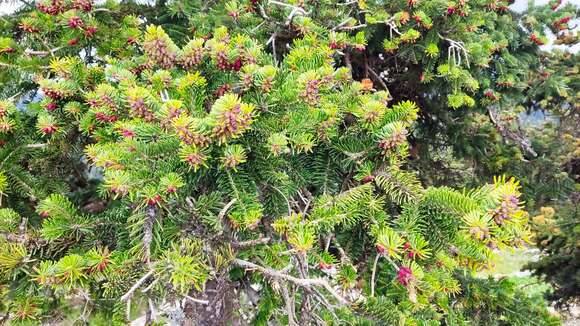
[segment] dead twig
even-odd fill
[[[153,228],[157,213],[156,207],[152,205],[148,205],[146,212],[146,218],[143,226],[144,232],[143,239],[144,251],[144,255],[145,261],[151,269],[151,244],[153,237]]]
[[[218,220],[223,221],[227,212],[237,201],[237,199],[235,198],[233,199],[225,205],[219,213],[218,216]]]
[[[303,15],[307,15],[307,13],[303,8],[286,3],[281,2],[272,0],[268,0],[268,4],[272,4],[289,8],[292,8],[293,10],[297,10],[297,12],[302,14]]]
[[[205,300],[197,299],[187,295],[184,296],[184,297],[189,300],[196,303],[207,305],[209,304],[209,301]]]
[[[268,237],[262,238],[251,240],[233,243],[232,247],[239,249],[243,249],[255,246],[261,244],[266,244],[270,242],[271,238]]]
[[[280,272],[276,270],[260,266],[251,262],[239,259],[234,259],[233,264],[243,268],[251,269],[256,270],[268,277],[279,280],[285,280],[293,283],[297,285],[308,289],[313,286],[322,287],[326,289],[341,305],[348,305],[351,303],[335,291],[333,287],[329,284],[327,280],[321,278],[309,279],[303,278],[299,278],[286,274]]]
[[[374,297],[375,287],[375,280],[378,262],[381,255],[377,254],[373,265],[371,277],[371,292],[370,296],[373,297]]]
[[[150,277],[154,274],[154,270],[152,269],[145,274],[119,299],[122,301],[129,301],[132,297],[135,291]]]
[[[57,51],[65,47],[55,47],[57,48],[53,48],[46,51],[40,51],[28,49],[25,50],[24,54],[28,56],[38,56],[43,57],[48,55],[52,55]]]

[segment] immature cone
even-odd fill
[[[99,29],[95,26],[88,26],[85,30],[85,35],[87,38],[91,38],[98,30]]]
[[[58,106],[57,105],[56,103],[52,102],[48,103],[47,103],[45,107],[48,111],[52,111],[56,110]]]
[[[214,136],[222,142],[229,138],[235,138],[244,132],[248,128],[252,121],[252,112],[254,108],[252,105],[242,104],[237,95],[231,94],[226,94],[217,100],[211,110],[210,115],[214,120],[214,126],[212,132]]]
[[[196,38],[190,41],[182,50],[178,60],[181,65],[186,68],[192,68],[199,64],[203,60],[204,52],[204,40]]]
[[[186,162],[190,164],[190,165],[194,167],[198,167],[202,165],[203,164],[205,160],[205,156],[201,153],[189,153],[186,158]]]
[[[164,31],[161,27],[151,25],[147,27],[142,48],[148,57],[164,69],[171,69],[176,61],[179,49]]]
[[[127,91],[127,102],[129,106],[131,115],[135,117],[139,117],[145,119],[146,121],[150,121],[154,120],[154,113],[149,107],[146,102],[147,102],[149,96],[149,92],[145,89],[141,87],[133,87]]]
[[[159,195],[155,195],[147,200],[147,204],[150,206],[154,206],[161,202],[162,201],[162,197]]]
[[[10,132],[8,131],[12,130],[12,124],[10,122],[3,119],[1,119],[0,122],[0,132]]]
[[[15,109],[12,103],[7,101],[0,101],[0,118],[2,118],[6,116],[9,112]]]
[[[407,132],[404,128],[403,130],[393,132],[393,133],[389,138],[381,140],[379,143],[378,147],[382,149],[384,153],[388,151],[395,148],[401,145],[406,141]]]
[[[322,82],[318,79],[314,79],[306,82],[305,89],[301,94],[301,96],[308,104],[312,105],[316,105],[318,102],[320,98],[319,91],[319,87],[321,83]]]
[[[39,28],[37,28],[33,26],[26,22],[22,22],[19,24],[19,28],[25,32],[28,33],[37,33],[40,31]]]
[[[46,0],[39,2],[36,6],[38,10],[44,13],[52,15],[57,15],[66,11],[66,4],[64,0]]]
[[[93,2],[92,0],[73,0],[72,4],[72,8],[74,9],[81,10],[85,12],[89,12],[92,10]]]
[[[224,51],[217,51],[214,55],[217,67],[222,70],[228,70],[228,69],[230,66],[228,59],[227,53]]]
[[[77,16],[72,16],[74,17],[69,18],[67,23],[68,27],[73,28],[71,29],[81,28],[85,25],[84,24],[81,18]]]
[[[48,125],[43,127],[42,126],[41,131],[46,135],[50,135],[54,133],[58,130],[58,127],[55,125]]]
[[[493,217],[496,224],[501,225],[505,220],[509,220],[512,216],[519,208],[519,199],[514,195],[509,195],[504,197],[501,203],[499,208],[493,210],[491,213]]]
[[[397,276],[397,281],[404,286],[408,286],[410,282],[412,282],[415,278],[413,274],[411,269],[408,267],[404,267],[404,266],[399,269]]]

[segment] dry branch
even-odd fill
[[[328,281],[321,278],[309,279],[298,278],[287,274],[285,274],[273,269],[260,266],[245,260],[236,259],[232,262],[236,265],[243,268],[256,270],[268,277],[279,280],[285,280],[293,283],[297,285],[308,289],[313,286],[324,287],[340,304],[345,305],[349,305],[350,302],[335,291]]]

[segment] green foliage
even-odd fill
[[[580,293],[578,280],[580,276],[579,271],[579,254],[578,239],[580,232],[580,228],[578,224],[578,196],[575,192],[570,200],[563,202],[555,209],[551,207],[542,207],[538,215],[533,217],[536,234],[535,239],[538,247],[543,254],[538,261],[528,263],[525,268],[531,270],[533,274],[553,285],[554,289],[553,293],[549,293],[548,298],[553,301],[559,306],[564,306],[574,302]]]
[[[1,312],[13,322],[125,323],[143,314],[159,322],[182,323],[188,318],[210,324],[233,320],[248,311],[256,324],[319,324],[342,321],[354,324],[458,324],[494,320],[521,323],[521,316],[538,316],[552,322],[539,302],[522,299],[525,306],[516,310],[518,290],[507,284],[465,279],[465,274],[490,268],[497,250],[521,246],[531,238],[518,181],[503,176],[486,185],[475,183],[459,191],[453,184],[434,185],[413,169],[420,154],[419,140],[436,147],[440,130],[450,128],[449,137],[462,135],[466,106],[477,113],[489,107],[508,106],[523,99],[522,90],[538,86],[520,82],[541,65],[537,47],[544,38],[538,33],[556,17],[575,13],[572,5],[554,13],[532,8],[522,16],[510,13],[505,2],[396,1],[387,5],[380,1],[334,2],[222,1],[160,1],[154,7],[108,2],[102,7],[85,0],[47,1],[11,17],[0,25],[0,91],[7,99],[0,102],[0,196],[0,278]],[[561,101],[571,101],[567,78],[549,84]],[[479,296],[502,297],[481,314]],[[463,299],[461,308],[449,303]]]

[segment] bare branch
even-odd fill
[[[294,10],[296,10],[303,15],[307,15],[307,13],[303,8],[289,4],[277,1],[271,0],[269,0],[268,4],[272,4],[281,6],[291,8]]]
[[[219,213],[218,216],[218,220],[222,221],[227,213],[228,210],[236,203],[237,199],[235,198],[233,199],[225,205]]]
[[[346,26],[334,27],[337,28],[333,30],[347,30],[349,31],[356,30],[367,27],[367,24],[361,24],[357,25],[351,26]]]
[[[24,54],[28,56],[37,56],[44,57],[42,56],[52,55],[57,51],[65,47],[57,47],[46,51],[39,51],[28,49],[25,50]]]
[[[374,297],[375,287],[375,280],[378,262],[380,257],[380,254],[377,254],[373,265],[371,277],[371,292],[370,296],[373,297]]]
[[[127,301],[131,299],[134,293],[147,279],[153,275],[154,271],[155,270],[151,269],[136,282],[120,299],[122,301]]]
[[[266,45],[270,45],[268,44],[272,43],[272,54],[275,67],[276,66],[278,65],[277,60],[276,46],[275,41],[276,43],[277,32],[274,32],[269,39],[266,44]]]
[[[289,326],[297,326],[297,324],[295,321],[295,315],[293,298],[290,297],[288,289],[286,284],[285,283],[281,285],[281,290],[286,306],[286,310],[288,314],[288,322]]]
[[[267,237],[263,238],[262,238],[251,240],[241,242],[237,242],[232,244],[232,247],[240,249],[243,249],[255,246],[256,245],[262,244],[266,244],[270,242],[271,238]]]
[[[208,305],[209,303],[209,301],[205,300],[197,299],[187,295],[185,295],[185,298],[193,302],[201,304]]]
[[[23,217],[21,220],[21,221],[18,228],[19,232],[18,242],[21,243],[25,243],[27,238],[26,234],[28,218],[27,217]]]
[[[454,40],[444,37],[440,34],[437,34],[440,38],[450,43],[448,50],[448,61],[451,62],[451,61],[456,65],[461,65],[462,57],[463,55],[465,58],[466,64],[469,68],[470,64],[469,63],[468,53],[463,42]]]
[[[143,240],[145,261],[150,267],[151,263],[151,244],[153,237],[153,227],[157,214],[156,207],[150,204],[147,208],[147,216],[143,226],[144,230]]]
[[[340,304],[349,306],[350,302],[335,291],[331,285],[329,284],[327,280],[321,278],[309,279],[305,279],[299,278],[286,274],[280,272],[276,270],[260,266],[245,260],[238,259],[234,259],[233,263],[238,266],[244,268],[257,270],[263,274],[269,277],[276,279],[281,279],[286,280],[300,286],[308,289],[313,286],[324,287]]]
[[[45,143],[38,143],[36,144],[30,144],[26,145],[26,148],[36,149],[39,148],[43,148],[49,145]]]

